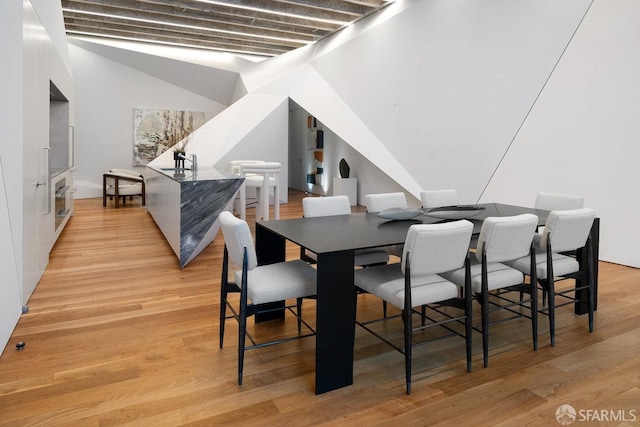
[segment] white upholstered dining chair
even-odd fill
[[[567,194],[540,192],[536,195],[535,208],[541,210],[552,211],[569,210],[580,209],[584,207],[585,198],[583,196]],[[537,247],[540,247],[540,242],[542,238],[543,227],[538,227],[538,232],[533,236]],[[543,286],[542,299],[542,305],[546,306],[547,291]],[[565,255],[569,255],[569,253],[565,253]]]
[[[535,206],[536,209],[551,211],[560,210],[566,210],[579,209],[584,207],[585,198],[582,196],[562,194],[543,192],[539,192],[536,197]]]
[[[374,193],[365,195],[365,205],[368,212],[381,212],[387,209],[396,208],[405,208],[408,206],[404,192],[388,192],[386,193]],[[384,248],[390,255],[401,256],[403,249],[403,245],[395,245],[393,246],[389,246]],[[385,318],[387,315],[387,301],[383,299],[383,312]]]
[[[465,338],[467,371],[471,371],[472,340],[472,300],[471,285],[468,274],[463,274],[465,282],[463,298],[460,298],[458,286],[438,274],[466,266],[462,269],[469,273],[469,263],[468,250],[474,224],[465,220],[438,224],[415,224],[409,227],[404,247],[401,263],[372,267],[355,271],[355,285],[402,310],[404,346],[397,345],[374,330],[372,324],[379,320],[357,323],[405,355],[406,394],[411,394],[412,372],[412,353],[414,333],[436,326],[443,326],[450,332]],[[424,311],[418,312],[413,307],[431,307],[438,316],[445,316],[442,320],[432,320],[431,316],[426,317]],[[451,306],[462,310],[462,314],[457,316],[449,311],[439,309],[445,306]],[[421,321],[418,327],[413,327],[413,314],[419,315]],[[457,331],[453,328],[458,321],[464,324],[464,332]],[[425,325],[425,318],[433,321]],[[384,318],[385,323],[394,318]]]
[[[541,239],[536,244],[536,263],[534,268],[523,258],[507,262],[510,266],[531,277],[532,283],[537,279],[543,290],[548,296],[548,308],[542,308],[540,312],[549,316],[549,324],[551,345],[555,347],[555,308],[576,302],[575,294],[582,290],[587,290],[589,331],[593,332],[594,322],[594,267],[591,263],[593,250],[590,235],[591,228],[595,217],[595,210],[587,208],[580,209],[553,211],[549,214],[541,235]],[[557,292],[555,288],[555,279],[576,279],[576,285],[569,289]],[[587,263],[581,266],[575,257],[563,254],[577,250],[582,249],[587,251]],[[564,302],[556,306],[556,297],[560,297]],[[583,284],[578,286],[578,279]]]
[[[534,263],[535,257],[532,242],[538,219],[534,214],[523,214],[509,217],[488,217],[483,222],[478,240],[476,252],[471,267],[470,276],[471,286],[481,307],[481,327],[483,346],[483,356],[484,366],[488,367],[489,331],[489,313],[500,309],[512,311],[511,307],[516,306],[524,307],[530,310],[533,346],[537,350],[537,294],[535,280],[533,285],[524,283],[524,273],[504,263],[516,259],[521,259]],[[444,273],[444,277],[461,287],[465,285],[465,272],[462,268],[452,272]],[[517,298],[505,302],[504,294],[511,292],[517,293],[524,292],[530,295],[530,299],[524,300]],[[525,303],[530,303],[528,308]]]
[[[238,354],[238,385],[242,383],[245,350],[277,344],[314,335],[314,330],[301,318],[302,306],[302,298],[314,296],[316,292],[316,270],[300,259],[261,266],[257,266],[257,256],[250,229],[245,221],[235,217],[230,211],[223,211],[218,217],[220,222],[225,244],[223,255],[223,264],[221,282],[219,346],[223,347],[226,318],[232,317],[239,322]],[[293,305],[282,308],[294,314],[298,321],[298,335],[292,337],[257,343],[247,329],[247,318],[261,312],[261,305],[296,298],[296,312],[292,310]],[[229,282],[229,258],[236,265],[242,268],[234,273],[235,282]],[[227,297],[230,292],[240,293],[239,307],[235,307]],[[312,333],[302,335],[300,330],[302,322]],[[227,317],[227,307],[233,313]],[[251,345],[246,346],[246,339],[250,339]]]
[[[459,197],[456,190],[452,189],[445,189],[441,190],[427,190],[421,192],[421,200],[423,208],[434,208],[448,206],[459,205],[460,203]]]
[[[392,192],[388,193],[377,193],[365,195],[365,205],[368,212],[380,212],[387,209],[394,208],[406,208],[407,206],[406,195],[402,192]]]

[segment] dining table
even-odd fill
[[[286,255],[286,242],[289,241],[315,253],[317,257],[317,297],[316,322],[315,393],[320,394],[353,384],[353,358],[356,318],[356,292],[354,284],[354,252],[361,249],[376,248],[404,244],[409,227],[414,224],[427,224],[465,218],[473,223],[475,237],[479,234],[483,220],[488,217],[500,217],[531,213],[538,217],[538,225],[544,225],[549,212],[532,208],[498,203],[487,203],[474,205],[454,206],[449,209],[423,210],[411,219],[395,220],[381,217],[378,213],[353,213],[349,215],[286,219],[256,222],[256,248],[258,263],[262,265],[285,261]],[[598,260],[599,218],[595,219],[591,232],[593,247],[592,256]],[[581,314],[587,312],[587,291],[578,293],[574,312]],[[587,250],[577,254],[578,262],[586,262]],[[594,265],[595,294],[597,297],[597,261]]]

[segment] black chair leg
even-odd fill
[[[538,304],[537,283],[532,281],[530,285],[531,297],[531,313],[532,333],[533,345],[534,351],[538,349]]]
[[[488,338],[489,318],[488,296],[488,292],[483,292],[481,296],[482,303],[481,304],[482,317],[481,321],[482,325],[483,354],[483,359],[484,367],[488,367],[488,350],[489,342]]]
[[[301,332],[301,328],[302,320],[301,322],[302,310],[302,303],[303,299],[301,298],[297,298],[296,304],[297,312],[297,320],[298,334],[302,333]]]
[[[549,321],[550,335],[551,347],[555,346],[555,297],[554,282],[550,281],[548,284],[548,299]]]
[[[406,383],[406,390],[407,394],[411,394],[411,373],[412,365],[411,367],[412,349],[412,314],[411,310],[403,310],[404,338],[405,371]]]
[[[467,368],[467,372],[471,372],[472,368],[472,335],[473,331],[472,324],[472,302],[470,297],[466,298],[465,305],[465,336],[466,346]]]
[[[593,288],[591,285],[588,290],[588,295],[589,313],[588,311],[589,320],[588,318],[589,324],[589,331],[593,333],[594,327],[594,301]]]
[[[591,332],[593,332],[594,326],[594,310],[595,306],[594,283],[594,270],[592,262],[592,243],[590,238],[587,244],[587,258],[589,259],[587,269],[588,302],[589,330]]]
[[[239,335],[238,360],[238,384],[242,385],[243,370],[244,360],[245,347],[246,329],[246,306],[244,311],[243,309],[240,314]]]
[[[227,300],[228,286],[228,252],[226,244],[223,251],[223,264],[221,280],[220,301],[219,335],[219,345],[221,349],[223,346],[225,329],[226,317]]]
[[[219,344],[220,348],[223,348],[224,336],[225,331],[226,315],[226,295],[222,296],[221,295],[220,309],[220,313],[219,340]]]
[[[245,247],[244,252],[242,272],[242,282],[240,287],[241,291],[240,298],[239,328],[238,367],[238,384],[241,386],[242,382],[245,347],[246,335],[247,313],[248,308],[247,283],[246,279],[247,275],[247,270],[248,260],[247,250]]]
[[[421,326],[425,326],[426,324],[426,305],[422,305],[421,308]]]
[[[382,301],[383,305],[383,317],[386,318],[387,316],[387,303],[386,301]]]

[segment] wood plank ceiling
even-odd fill
[[[381,0],[158,0],[61,0],[66,31],[69,36],[93,37],[180,46],[270,57],[313,43],[378,10],[393,2]]]

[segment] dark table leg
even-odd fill
[[[316,382],[315,393],[319,394],[353,384],[353,357],[355,329],[356,295],[353,282],[354,278],[354,254],[352,250],[318,255],[317,274],[316,374]]]
[[[258,265],[266,265],[284,261],[286,260],[286,243],[285,239],[271,232],[260,225],[256,223],[256,252]],[[285,315],[284,309],[262,313],[257,313],[255,317],[255,322],[258,323],[271,320],[280,319],[284,319]],[[261,309],[272,309],[286,306],[284,300],[272,303],[259,305]]]
[[[598,282],[598,270],[599,246],[600,218],[595,218],[591,230],[590,235],[592,246],[591,260],[593,266],[594,302],[594,310],[597,310]],[[582,289],[576,292],[576,296],[577,300],[574,309],[575,314],[581,315],[587,313],[588,313],[588,295],[586,289]],[[582,249],[577,251],[576,256],[581,269],[587,264],[589,255],[587,250]],[[576,288],[587,284],[581,280],[576,280]]]

